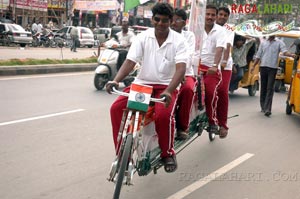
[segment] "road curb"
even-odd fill
[[[32,65],[12,66],[0,66],[0,76],[20,75],[41,74],[55,73],[70,72],[91,71],[95,70],[96,66],[97,68],[97,63],[86,63],[82,64],[59,64],[39,65]]]

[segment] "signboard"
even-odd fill
[[[66,8],[66,0],[48,0],[48,8],[64,9]],[[70,0],[68,2],[68,8],[71,8],[72,6],[72,1]]]
[[[47,11],[47,7],[48,5],[47,0],[10,0],[10,4],[13,5],[15,3],[16,8],[19,8],[32,10]]]
[[[0,10],[7,10],[9,5],[9,0],[0,0]]]
[[[90,1],[76,0],[74,4],[74,8],[78,10],[90,11],[94,11],[111,10],[115,10],[119,9],[120,5],[119,4],[116,0],[100,0]]]

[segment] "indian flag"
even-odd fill
[[[151,0],[125,0],[124,2],[125,6],[124,11],[127,12],[129,12],[127,11],[141,4],[143,4]]]
[[[145,112],[147,112],[150,101],[151,93],[152,95],[153,87],[151,86],[143,85],[135,83],[132,83],[128,99],[127,108]]]

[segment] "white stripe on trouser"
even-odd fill
[[[217,108],[218,96],[215,94],[217,94],[217,90],[220,85],[222,81],[222,73],[220,72],[216,72],[220,74],[220,80],[217,84],[215,88],[213,96],[211,105],[212,111],[212,118],[214,122],[215,125],[218,125],[217,112]],[[215,105],[213,102],[215,101]],[[216,100],[214,100],[215,98]]]
[[[172,110],[169,120],[169,143],[167,153],[170,155],[172,155],[170,151],[173,139],[172,141],[172,116],[173,114],[174,124],[174,139],[175,137],[175,120],[174,115],[175,109],[177,102],[177,101],[179,94],[179,90],[176,95],[175,101],[174,101]]]

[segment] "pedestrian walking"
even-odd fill
[[[269,38],[261,43],[258,50],[254,63],[254,67],[250,71],[252,74],[254,70],[258,63],[260,63],[260,74],[261,80],[260,99],[260,103],[261,111],[265,116],[269,117],[272,113],[272,103],[274,92],[275,77],[276,77],[278,62],[279,54],[281,51],[283,55],[287,56],[294,57],[294,55],[288,52],[287,48],[283,41],[276,39],[275,36],[269,36]]]
[[[74,52],[77,52],[76,49],[78,42],[78,33],[77,24],[75,24],[74,27],[72,27],[70,34],[72,40],[72,44],[70,50]]]

